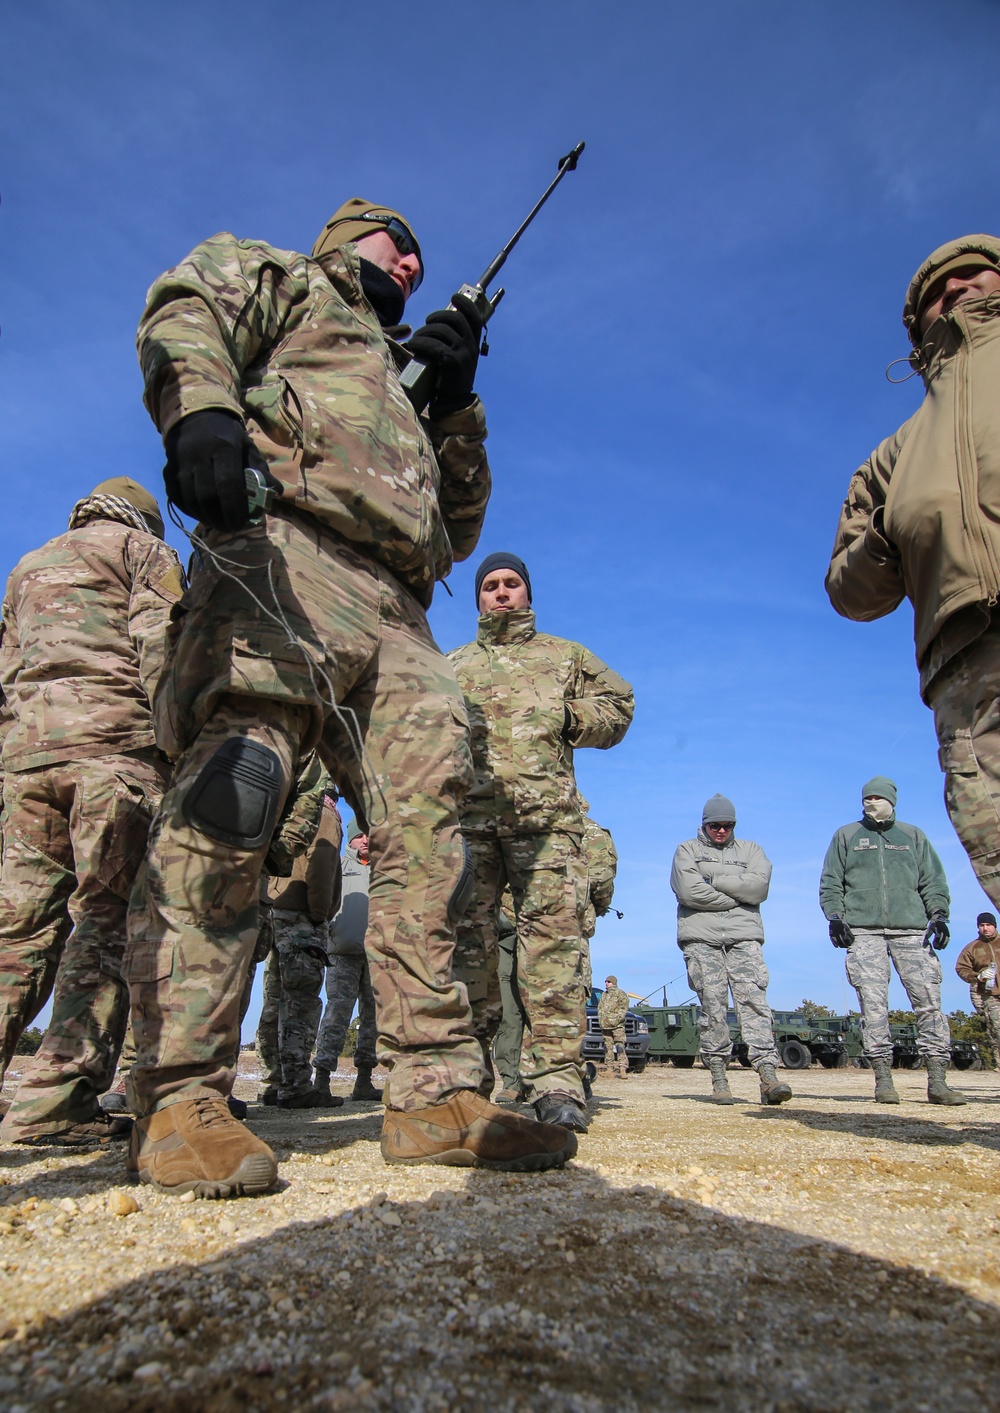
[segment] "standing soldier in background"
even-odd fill
[[[875,1073],[875,1102],[899,1104],[891,1070],[893,1049],[888,1013],[890,963],[894,965],[916,1015],[918,1050],[928,1070],[928,1099],[930,1103],[960,1105],[966,1100],[947,1086],[946,1073],[951,1051],[950,1027],[941,1009],[941,965],[936,953],[949,942],[948,916],[950,897],[943,866],[923,831],[896,819],[897,789],[891,778],[876,776],[862,787],[863,820],[839,828],[826,853],[820,884],[820,901],[834,946],[847,949],[846,972],[859,997],[864,1053]]]
[[[271,911],[273,943],[265,964],[263,1004],[257,1031],[257,1051],[262,1071],[261,1102],[287,1109],[333,1107],[343,1102],[313,1087],[311,1060],[322,1008],[320,996],[328,959],[329,925],[341,902],[341,828],[334,788],[324,772],[326,787],[316,833],[308,849],[293,862],[290,878],[268,879],[267,903]]]
[[[163,520],[154,497],[130,477],[103,481],[72,509],[68,531],[22,558],[9,576],[4,602],[0,681],[12,719],[4,743],[4,843],[0,888],[0,1081],[20,1036],[54,989],[52,1018],[0,1130],[5,1142],[81,1144],[128,1134],[128,1122],[105,1115],[97,1101],[110,1083],[128,1018],[127,994],[121,975],[128,897],[145,849],[149,825],[170,772],[154,743],[151,701],[162,667],[167,616],[183,590],[178,556],[163,542]]]
[[[475,591],[480,616],[477,640],[450,653],[470,718],[475,781],[462,806],[462,825],[475,870],[473,899],[459,923],[454,975],[468,985],[475,1025],[487,1062],[500,1016],[496,987],[498,913],[504,888],[511,887],[518,941],[517,984],[530,1027],[530,1051],[521,1064],[522,1079],[540,1120],[586,1131],[587,1123],[580,1056],[586,1003],[581,976],[581,924],[587,889],[583,814],[574,776],[574,749],[589,746],[607,749],[623,739],[634,713],[631,686],[581,645],[536,631],[528,569],[516,555],[498,553],[488,556],[477,569]]]
[[[669,883],[678,900],[677,939],[685,960],[689,982],[698,995],[703,1012],[699,1021],[702,1056],[712,1075],[712,1100],[723,1105],[735,1103],[726,1075],[732,1044],[727,1017],[730,990],[751,1065],[757,1070],[762,1104],[773,1105],[788,1101],[793,1094],[789,1086],[776,1077],[778,1058],[766,988],[769,978],[762,952],[764,936],[760,905],[768,896],[772,865],[756,843],[734,838],[736,811],[730,799],[716,793],[704,806],[702,826],[696,837],[679,845],[674,856]]]
[[[970,986],[970,1000],[975,1010],[984,1017],[990,1041],[993,1046],[997,1063],[1000,1064],[1000,987],[998,983],[998,969],[1000,965],[1000,943],[995,914],[984,912],[977,917],[978,936],[963,948],[956,961],[955,969],[960,978]]]
[[[340,909],[330,926],[328,947],[330,959],[326,974],[327,1003],[320,1026],[315,1055],[315,1088],[321,1094],[329,1095],[331,1076],[336,1073],[354,1009],[358,1005],[359,1019],[354,1056],[357,1075],[351,1098],[357,1101],[380,1101],[383,1093],[372,1084],[372,1073],[376,1065],[376,1030],[375,1003],[365,945],[369,914],[369,840],[351,817],[346,832],[348,846],[342,863],[343,895]]]
[[[598,1020],[604,1039],[605,1047],[604,1070],[616,1067],[616,1046],[618,1078],[624,1079],[628,1072],[628,1061],[626,1047],[625,1019],[629,1008],[628,994],[618,986],[617,977],[612,975],[606,978],[605,989],[598,1002]]]
[[[257,935],[258,885],[268,841],[300,758],[315,746],[343,795],[369,820],[372,850],[372,904],[368,943],[378,1014],[380,1050],[392,1073],[381,1147],[387,1162],[477,1163],[522,1169],[561,1165],[576,1149],[572,1136],[495,1109],[478,1096],[483,1064],[464,991],[452,978],[456,892],[464,859],[457,807],[472,778],[462,695],[426,624],[435,583],[476,546],[490,490],[483,407],[473,391],[481,328],[474,312],[436,311],[403,349],[396,341],[406,302],[424,273],[414,231],[396,211],[355,198],[333,213],[308,256],[222,233],[204,242],[153,285],[137,337],[148,409],[164,438],[168,497],[200,522],[201,571],[172,623],[169,660],[157,701],[157,740],[177,764],[130,908],[127,968],[137,1049],[131,1084],[140,1106],[129,1156],[129,1171],[162,1191],[213,1197],[261,1192],[277,1179],[275,1155],[226,1111],[238,1034],[239,996]],[[398,378],[411,354],[435,372],[435,388],[426,418],[418,418]],[[251,526],[246,469],[259,472],[277,497],[263,524]]]
[[[906,296],[902,317],[914,350],[909,360],[921,375],[927,392],[921,407],[854,473],[842,511],[825,585],[834,608],[845,617],[867,622],[890,613],[908,596],[913,604],[915,645],[921,696],[934,713],[947,810],[985,893],[1000,908],[1000,680],[1000,506],[997,495],[996,465],[1000,442],[1000,237],[979,234],[962,237],[935,250],[915,274]]]
[[[583,842],[587,867],[588,883],[581,925],[582,942],[581,973],[586,993],[589,997],[592,986],[591,940],[595,934],[597,918],[608,914],[613,900],[618,857],[611,833],[591,818],[587,802],[581,798],[581,805],[584,811],[584,829]]]

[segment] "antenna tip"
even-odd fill
[[[560,159],[558,166],[559,170],[565,169],[572,170],[576,168],[579,158],[585,148],[585,142],[581,141],[570,152]]]

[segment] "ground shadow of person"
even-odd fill
[[[930,1118],[902,1115],[894,1108],[890,1110],[873,1104],[871,1112],[855,1113],[820,1111],[788,1106],[781,1109],[758,1109],[743,1116],[766,1121],[797,1123],[815,1130],[847,1133],[865,1138],[877,1138],[904,1144],[946,1147],[972,1143],[994,1152],[1000,1152],[1000,1124],[943,1123]]]
[[[1000,1328],[1000,1312],[951,1284],[783,1228],[735,1218],[648,1187],[616,1188],[588,1169],[571,1166],[560,1173],[524,1175],[441,1169],[433,1176],[440,1189],[421,1199],[395,1200],[383,1193],[344,1211],[331,1194],[329,1215],[307,1221],[297,1218],[293,1191],[250,1204],[173,1204],[157,1218],[176,1233],[151,1251],[151,1270],[68,1312],[12,1323],[9,1311],[0,1341],[0,1397],[27,1407],[72,1406],[74,1413],[204,1409],[227,1413],[284,1408],[347,1410],[558,1410],[733,1409],[735,1413],[886,1410],[926,1413],[943,1406],[986,1407]],[[219,1250],[218,1222],[231,1213],[238,1225],[264,1200],[278,1201],[287,1220],[277,1231]]]

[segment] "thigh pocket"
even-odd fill
[[[998,828],[1000,817],[991,784],[996,788],[997,766],[1000,761],[1000,750],[995,736],[987,735],[977,739],[967,730],[962,730],[939,748],[939,761],[946,778],[945,797],[948,813],[962,843],[971,859],[995,856],[998,851]],[[984,772],[980,754],[987,756]],[[998,761],[992,759],[993,749],[997,751]]]
[[[142,785],[118,774],[114,786],[114,794],[99,844],[94,871],[100,884],[121,899],[127,900],[139,866],[145,855],[150,827],[155,810],[154,804]]]

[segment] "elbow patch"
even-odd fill
[[[192,828],[212,839],[245,850],[257,849],[269,841],[275,827],[282,790],[282,769],[279,756],[267,746],[246,737],[233,737],[217,749],[207,762],[185,796],[182,808],[185,819]]]

